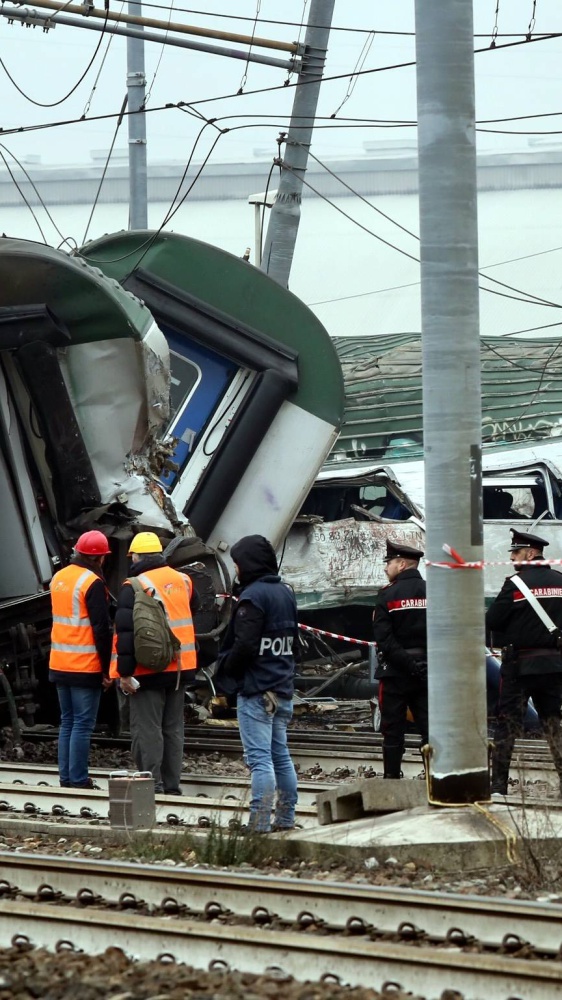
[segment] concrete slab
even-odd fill
[[[366,815],[392,813],[427,804],[426,782],[394,779],[364,778],[354,783],[340,785],[319,794],[316,799],[318,820],[321,825],[358,819]]]
[[[532,807],[520,804],[499,805],[490,803],[457,808],[440,808],[427,805],[385,815],[373,815],[352,821],[326,825],[281,835],[287,852],[297,857],[336,860],[374,858],[376,863],[383,865],[391,857],[401,864],[408,862],[431,866],[442,871],[460,871],[502,866],[531,860],[532,851],[557,856],[562,849],[562,810],[545,805]]]

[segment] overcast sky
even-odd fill
[[[205,117],[240,116],[229,123],[252,126],[223,136],[213,152],[212,162],[251,160],[257,152],[272,157],[276,150],[275,138],[289,116],[294,92],[283,88],[285,70],[249,64],[241,96],[235,96],[242,83],[247,66],[238,60],[146,43],[146,68],[150,109],[180,101],[192,102]],[[562,2],[552,0],[474,0],[475,31],[487,36],[475,39],[475,48],[487,48],[476,56],[477,119],[486,119],[560,111],[562,38],[492,50],[488,49],[497,15],[498,43],[515,40],[500,37],[512,31],[523,38],[534,14],[536,32],[562,32]],[[60,25],[47,34],[0,19],[0,57],[19,88],[33,101],[50,103],[63,100],[85,70],[100,40],[99,33]],[[371,43],[362,68],[371,69],[415,60],[413,33],[414,27],[414,0],[336,0],[326,76],[349,73],[355,69],[365,44]],[[406,120],[416,119],[415,72],[414,66],[361,76],[335,121],[315,133],[313,148],[319,156],[351,156],[363,153],[365,141],[389,142],[399,139],[415,143],[416,128],[344,127],[343,118]],[[1,125],[5,130],[81,118],[90,100],[88,116],[117,113],[126,91],[126,39],[113,37],[102,68],[110,35],[104,37],[93,65],[74,93],[55,107],[38,107],[19,93],[0,65]],[[143,5],[147,16],[251,34],[258,5],[260,9],[256,35],[294,41],[310,4],[296,0],[190,0],[199,13],[183,9],[180,0],[173,10],[163,2]],[[5,136],[3,142],[16,156],[39,155],[43,163],[88,163],[92,150],[108,150],[114,135],[115,119],[74,124]],[[149,161],[187,160],[200,126],[190,115],[174,109],[151,112],[147,117]],[[335,112],[349,91],[347,79],[324,82],[318,114],[328,116]],[[528,137],[479,133],[479,149],[527,149]],[[530,122],[491,126],[524,131],[562,128],[562,118],[547,118]],[[198,145],[195,160],[202,160],[215,136],[207,129]],[[116,141],[116,149],[127,150],[126,121]],[[248,92],[265,87],[280,87],[278,91],[253,96]],[[120,11],[121,3],[111,0],[111,11]],[[561,142],[562,136],[551,136],[549,141]]]

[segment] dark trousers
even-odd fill
[[[556,770],[562,782],[562,737],[560,725],[562,700],[562,673],[516,675],[515,670],[502,676],[498,712],[498,720],[495,728],[494,741],[495,745],[492,761],[492,792],[507,793],[509,770],[515,739],[521,730],[529,698],[532,698],[548,742]]]
[[[421,735],[423,745],[428,742],[428,700],[427,679],[404,677],[388,677],[381,681],[379,687],[379,705],[381,713],[381,731],[383,735],[384,777],[400,777],[400,767],[404,751],[407,711],[410,709],[417,728]]]
[[[150,771],[155,781],[155,792],[179,792],[183,759],[185,689],[183,685],[178,690],[174,688],[142,689],[129,696],[130,708],[130,724],[133,759],[139,771]]]

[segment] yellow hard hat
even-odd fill
[[[163,548],[160,540],[154,532],[140,532],[133,538],[128,551],[129,555],[134,553],[138,554],[143,553],[155,553],[162,552]]]

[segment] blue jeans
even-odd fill
[[[60,785],[70,787],[84,787],[88,781],[88,761],[91,737],[96,720],[101,694],[101,682],[99,687],[85,687],[57,684],[57,690],[61,712],[61,716],[58,745],[58,761]]]
[[[237,711],[240,735],[244,750],[244,759],[251,772],[250,826],[258,832],[268,832],[271,828],[271,816],[276,790],[277,798],[275,808],[274,825],[278,828],[290,828],[294,826],[297,797],[297,775],[287,747],[287,727],[292,717],[292,699],[280,699],[275,714],[269,714],[265,711],[263,695],[248,697],[239,694],[237,700]]]

